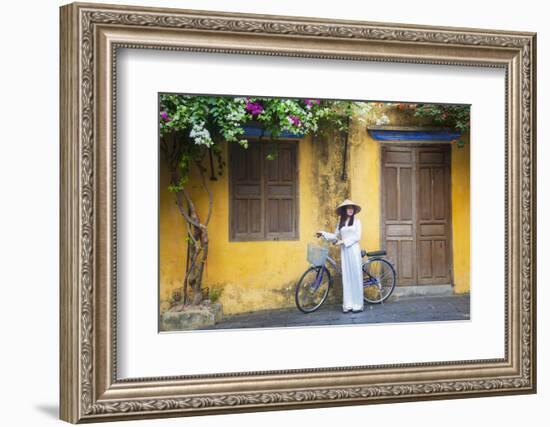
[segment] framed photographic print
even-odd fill
[[[526,393],[536,392],[535,115],[536,34],[516,32],[75,3],[61,7],[61,215],[60,350],[61,418],[71,423]]]

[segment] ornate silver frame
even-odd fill
[[[536,35],[532,33],[378,23],[91,4],[72,4],[61,7],[60,142],[61,146],[60,255],[60,418],[73,423],[298,408],[528,393],[536,392],[536,261],[535,104]],[[504,359],[258,372],[118,380],[116,373],[116,265],[115,194],[114,179],[116,160],[114,155],[116,54],[118,47],[161,49],[360,60],[500,67],[506,69],[506,129],[505,296],[505,355]]]

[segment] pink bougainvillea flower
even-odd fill
[[[305,102],[307,106],[307,108],[311,108],[315,105],[320,105],[320,100],[312,99],[306,99]]]
[[[246,102],[246,109],[251,115],[255,116],[261,114],[264,110],[263,106],[261,103],[257,102],[251,102],[247,97]]]
[[[173,121],[171,120],[173,119],[169,117],[166,111],[161,111],[160,115],[162,120],[166,121],[167,122]]]
[[[300,118],[294,115],[289,115],[288,118],[289,122],[296,126],[301,126],[301,122]]]

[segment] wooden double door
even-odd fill
[[[408,285],[452,284],[451,215],[450,150],[450,146],[445,144],[417,145],[413,146],[388,144],[382,146],[382,238],[389,257],[395,264],[397,272],[397,285]]]

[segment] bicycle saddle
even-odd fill
[[[364,250],[361,251],[361,256],[363,257],[367,256],[369,257],[384,256],[388,253],[384,250],[380,250],[368,252]]]

